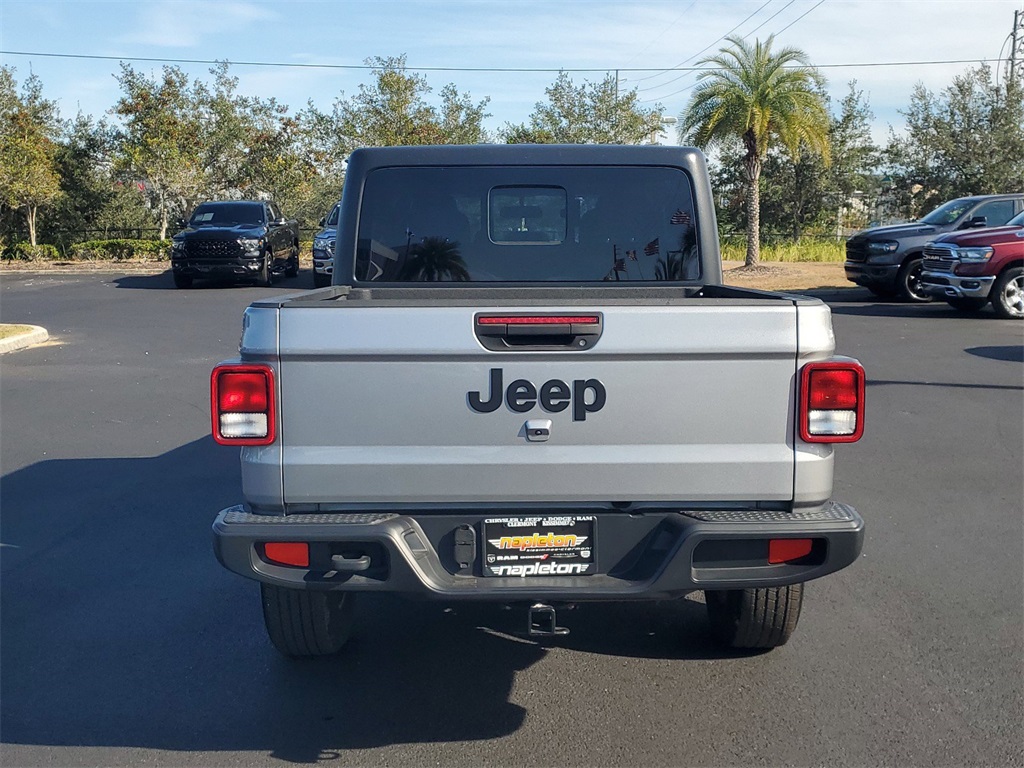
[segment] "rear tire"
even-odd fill
[[[911,258],[905,262],[898,273],[897,282],[899,294],[905,301],[916,303],[925,303],[933,301],[933,297],[923,292],[921,286],[920,277],[923,267],[923,260],[919,258]]]
[[[705,600],[713,634],[720,643],[732,648],[757,649],[769,649],[785,644],[795,630],[798,622],[802,604],[803,583],[779,587],[733,590],[705,590]]]
[[[946,300],[949,305],[955,309],[962,312],[975,312],[980,310],[988,303],[988,299],[976,298],[950,298]]]
[[[1006,319],[1024,319],[1024,267],[1013,267],[1002,272],[993,285],[991,300],[996,313],[1000,317]]]
[[[354,595],[342,592],[315,591],[284,588],[261,583],[262,606],[267,633],[274,647],[283,655],[293,658],[308,658],[335,654],[343,647],[349,638],[354,622],[353,617]]]

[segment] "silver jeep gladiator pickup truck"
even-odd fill
[[[713,635],[732,647],[767,648],[786,643],[799,618],[804,583],[851,565],[862,547],[863,521],[854,509],[831,499],[834,443],[857,441],[864,428],[864,371],[857,361],[835,355],[829,308],[817,299],[724,287],[714,211],[704,156],[692,148],[641,146],[480,146],[359,149],[350,158],[337,231],[333,285],[321,290],[258,301],[245,310],[239,358],[216,366],[211,378],[212,430],[217,443],[240,446],[244,502],[220,512],[213,526],[215,553],[226,568],[260,582],[266,626],[272,643],[289,657],[337,653],[349,636],[357,593],[393,592],[451,601],[490,601],[523,606],[531,634],[557,634],[556,607],[587,600],[670,599],[703,590]]]

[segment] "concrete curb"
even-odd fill
[[[0,340],[0,354],[11,352],[48,340],[49,335],[46,329],[38,326],[29,326],[32,330]]]

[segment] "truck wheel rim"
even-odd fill
[[[906,283],[908,293],[915,299],[923,300],[929,298],[929,295],[923,292],[921,286],[921,274],[923,270],[923,265],[919,264],[909,271]]]
[[[1024,316],[1024,273],[1008,281],[1002,293],[1002,303],[1011,314],[1015,316]]]

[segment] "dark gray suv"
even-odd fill
[[[954,199],[940,206],[916,223],[874,228],[857,233],[847,240],[845,270],[848,280],[867,288],[876,295],[882,297],[898,296],[908,301],[921,302],[931,301],[932,297],[921,289],[920,282],[924,246],[941,234],[959,230],[1003,225],[1024,209],[1024,193],[976,196]]]

